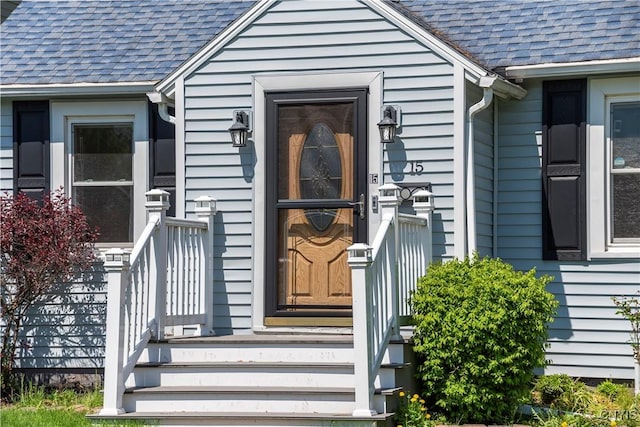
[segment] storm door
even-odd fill
[[[366,165],[366,90],[292,93],[271,93],[267,95],[267,176],[266,213],[267,229],[266,250],[267,316],[304,317],[351,316],[351,273],[347,263],[346,248],[356,242],[365,242],[367,220]]]

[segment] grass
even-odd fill
[[[100,426],[117,427],[140,426],[145,424],[139,421],[107,422],[100,424],[93,423],[86,418],[86,414],[98,412],[102,405],[102,394],[98,389],[85,392],[78,392],[71,390],[56,390],[49,392],[42,387],[26,386],[21,390],[19,399],[12,403],[3,405],[0,411],[0,426],[5,427],[79,427]]]

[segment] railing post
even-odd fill
[[[433,194],[427,190],[418,190],[413,197],[413,207],[417,216],[424,218],[427,222],[427,235],[424,241],[423,252],[427,266],[432,260],[432,213],[434,209]]]
[[[164,338],[164,331],[166,320],[167,264],[167,238],[166,213],[170,206],[169,197],[169,193],[163,190],[158,189],[154,189],[146,192],[146,197],[147,221],[158,218],[158,227],[151,240],[151,254],[149,286],[150,300],[154,302],[155,307],[150,307],[150,313],[154,313],[155,324],[156,330],[152,332],[155,339],[160,340]]]
[[[391,296],[392,324],[391,339],[401,339],[399,324],[399,282],[397,253],[399,249],[399,231],[398,208],[401,201],[400,194],[400,188],[396,185],[392,183],[388,183],[379,187],[379,203],[381,214],[383,219],[392,219],[393,233],[394,236],[391,251],[391,258],[393,261],[390,272],[391,276]]]
[[[123,365],[124,355],[124,321],[123,317],[125,277],[129,269],[129,254],[120,249],[114,248],[106,252],[104,266],[107,273],[107,298],[106,333],[104,378],[103,407],[99,415],[116,415],[124,413],[122,402],[124,390]]]
[[[347,248],[348,254],[348,263],[352,271],[352,308],[354,349],[355,403],[354,416],[363,417],[371,416],[377,413],[373,408],[373,382],[371,376],[372,351],[369,338],[371,325],[368,320],[368,315],[367,311],[371,304],[371,300],[367,278],[367,271],[372,262],[372,248],[366,244],[356,243]]]
[[[202,288],[200,294],[202,299],[201,304],[205,312],[205,323],[198,326],[198,334],[202,336],[214,334],[213,327],[213,267],[214,241],[214,217],[217,212],[216,205],[216,199],[208,196],[202,196],[195,199],[195,214],[199,219],[207,224],[207,229],[205,233],[203,241],[204,259],[204,266],[202,266],[201,273],[204,276],[201,281]]]

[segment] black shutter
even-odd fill
[[[175,216],[176,190],[176,173],[175,150],[175,125],[165,121],[159,116],[158,109],[158,105],[150,103],[149,114],[149,129],[151,164],[150,177],[151,187],[164,190],[170,193],[170,200],[171,206],[166,215]]]
[[[13,106],[13,160],[14,182],[14,193],[22,192],[35,199],[42,200],[43,195],[48,194],[50,190],[50,144],[49,101],[14,101]]]
[[[586,80],[563,80],[559,81],[543,82],[543,127],[542,131],[543,155],[542,173],[543,185],[542,227],[543,259],[550,260],[586,260]]]

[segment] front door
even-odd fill
[[[366,93],[365,89],[348,91],[267,93],[267,190],[266,199],[267,241],[266,245],[267,303],[266,312],[268,317],[315,319],[308,324],[323,324],[316,319],[330,317],[349,317],[351,313],[351,273],[347,263],[347,248],[355,242],[363,242],[366,235]]]

